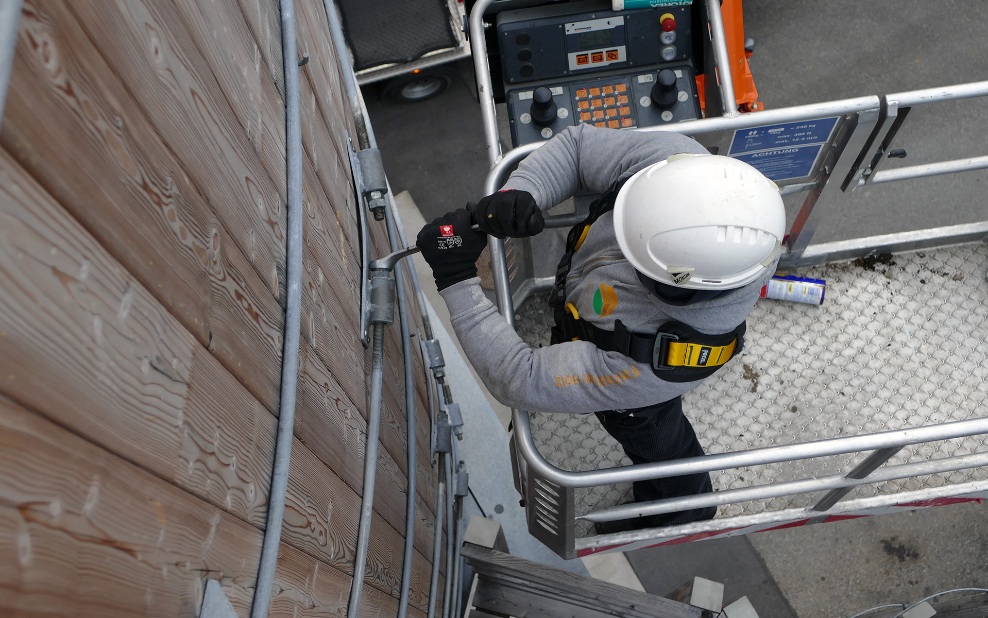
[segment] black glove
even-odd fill
[[[425,259],[432,268],[437,287],[441,290],[461,281],[477,276],[476,262],[482,252],[487,245],[487,237],[485,233],[472,229],[472,215],[465,209],[459,209],[439,217],[423,227],[417,237],[416,243]]]
[[[529,192],[516,190],[505,190],[483,198],[475,205],[468,205],[480,229],[489,234],[501,239],[508,237],[519,238],[537,235],[544,229],[544,220],[542,212]]]

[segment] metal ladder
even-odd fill
[[[805,145],[820,149],[813,168],[798,182],[779,182],[784,194],[806,194],[789,232],[780,269],[804,269],[807,275],[827,279],[830,291],[824,308],[761,302],[749,320],[749,350],[686,397],[687,412],[709,454],[703,457],[633,466],[583,452],[577,461],[558,446],[543,454],[537,445],[539,428],[527,411],[513,410],[512,454],[516,486],[524,498],[530,532],[564,558],[717,537],[988,497],[988,380],[988,294],[986,288],[988,221],[815,245],[810,243],[823,214],[819,206],[859,187],[987,168],[988,155],[884,171],[880,169],[910,108],[988,95],[988,82],[976,83],[695,120],[639,131],[669,130],[692,136],[713,152],[744,157],[737,135],[799,125],[827,128],[826,137]],[[479,0],[470,15],[471,38],[491,170],[483,194],[495,193],[515,164],[540,146],[532,143],[501,155],[482,16],[492,0]],[[530,245],[489,239],[497,307],[508,322],[516,326],[516,310],[532,292],[552,284],[533,275]],[[621,483],[710,471],[717,491],[712,494],[617,506],[610,488]],[[590,523],[712,506],[721,506],[720,516],[712,521],[603,536],[583,536]],[[735,110],[718,2],[707,1],[713,47],[721,82],[722,109]],[[594,442],[602,434],[567,417],[568,430],[577,436],[564,447]],[[549,217],[549,225],[572,225],[574,216]],[[801,347],[811,353],[790,354]]]

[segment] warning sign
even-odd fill
[[[742,129],[735,131],[730,150],[729,155],[750,164],[774,181],[788,180],[806,177],[811,174],[820,152],[830,139],[838,117],[826,118]]]

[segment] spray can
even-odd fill
[[[651,8],[671,6],[678,6],[684,4],[682,0],[612,0],[612,10],[617,11],[644,8]]]
[[[760,297],[764,298],[817,305],[823,305],[826,286],[825,280],[782,274],[776,274],[761,290]]]

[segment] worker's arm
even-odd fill
[[[575,341],[535,349],[523,341],[498,312],[482,291],[477,277],[447,287],[441,291],[450,312],[452,325],[467,357],[492,395],[506,405],[524,410],[567,413],[585,413],[607,410],[637,408],[671,399],[695,387],[699,382],[673,383],[658,379],[649,367],[615,352],[604,352],[589,342]]]
[[[530,193],[542,209],[548,209],[574,195],[581,189],[596,193],[602,192],[621,177],[632,174],[651,164],[665,159],[674,154],[685,153],[705,154],[707,150],[691,138],[670,132],[645,132],[596,128],[585,124],[566,128],[527,157],[510,176],[502,189],[513,189]]]

